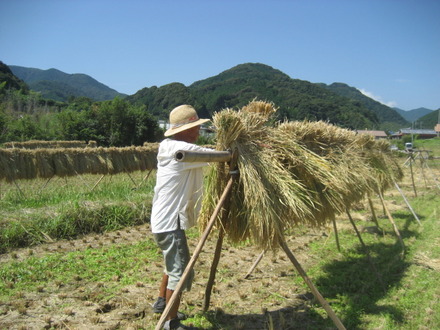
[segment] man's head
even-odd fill
[[[193,135],[198,134],[199,126],[206,122],[210,119],[199,119],[196,110],[192,106],[188,105],[182,105],[173,109],[169,115],[170,127],[164,134],[166,137],[173,136],[177,137],[187,135]]]

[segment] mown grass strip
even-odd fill
[[[150,264],[161,260],[161,254],[152,238],[145,238],[145,240],[132,245],[112,245],[108,247],[85,249],[87,250],[65,253],[53,253],[39,258],[31,256],[23,261],[14,261],[2,264],[0,271],[0,299],[5,301],[23,291],[29,292],[36,291],[38,287],[47,288],[55,283],[60,286],[75,283],[82,281],[86,283],[105,283],[106,291],[110,295],[116,293],[118,288],[141,281],[149,281],[149,277],[145,275],[146,270]]]
[[[89,204],[82,204],[76,203],[57,215],[49,216],[43,214],[39,214],[33,218],[25,221],[21,220],[11,221],[2,227],[0,233],[0,253],[5,253],[8,249],[32,246],[49,240],[70,239],[93,232],[98,233],[120,229],[129,226],[139,225],[149,221],[149,209],[145,208],[143,203],[138,204],[118,205],[97,205],[91,208]]]

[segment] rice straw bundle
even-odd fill
[[[113,171],[109,173],[111,174],[115,174],[120,173],[125,171],[124,164],[124,162],[118,148],[112,147],[107,149],[109,162],[110,161],[111,162]]]
[[[108,174],[110,171],[109,166],[109,162],[107,162],[107,157],[105,152],[103,148],[99,147],[89,152],[90,156],[94,157],[95,158],[94,165],[93,169],[91,169],[91,173],[94,174]]]
[[[12,174],[13,167],[11,167],[11,154],[10,150],[2,149],[0,149],[0,169],[1,167],[0,174],[0,179],[6,180],[9,181],[11,177],[12,179],[13,177],[13,172]]]
[[[142,147],[104,148],[100,147],[92,148],[48,148],[31,150],[19,148],[0,149],[0,179],[4,179],[10,181],[17,179],[51,178],[54,174],[61,177],[68,176],[72,176],[80,174],[114,174],[122,172],[131,172],[141,170],[149,170],[157,168],[157,162],[156,158],[158,149],[158,143],[146,144]]]
[[[359,135],[356,141],[360,150],[364,154],[375,179],[374,185],[372,183],[371,189],[375,191],[379,189],[383,192],[385,190],[393,186],[395,182],[400,181],[403,177],[403,173],[402,169],[398,163],[396,157],[393,157],[390,147],[390,143],[385,140],[374,140],[373,136]]]
[[[267,146],[271,129],[266,124],[274,112],[273,107],[261,107],[256,110],[250,105],[240,112],[227,109],[215,114],[213,118],[213,123],[217,130],[217,150],[238,149],[238,165],[240,173],[239,182],[235,185],[230,202],[230,210],[226,220],[223,225],[231,242],[238,242],[249,239],[266,248],[274,248],[279,246],[278,241],[285,229],[295,223],[303,222],[312,217],[311,211],[315,205],[308,189],[292,176],[289,170],[276,154],[276,150]],[[203,204],[200,224],[205,225],[226,183],[227,177],[227,167],[223,164],[215,164],[208,175],[206,199]]]
[[[56,149],[57,148],[83,148],[87,146],[86,141],[50,141],[32,140],[21,142],[8,142],[4,143],[4,148],[14,148],[31,149],[52,148]]]
[[[58,176],[62,177],[75,175],[75,172],[73,170],[73,166],[71,163],[71,158],[67,155],[69,154],[65,153],[63,149],[53,149],[53,151],[51,151],[54,164],[55,174]]]
[[[238,165],[240,175],[232,193],[228,213],[221,224],[224,228],[229,239],[235,243],[248,239],[261,248],[276,248],[285,230],[299,223],[315,226],[323,225],[364,197],[366,192],[376,188],[380,172],[389,179],[390,162],[373,139],[356,136],[354,132],[323,122],[287,122],[273,126],[267,126],[275,110],[272,104],[253,101],[239,111],[226,109],[213,115],[213,123],[217,130],[217,150],[237,149],[239,154]],[[206,191],[200,219],[201,228],[205,226],[221,193],[226,185],[228,167],[224,164],[220,163],[212,166],[207,177]]]
[[[55,168],[52,155],[48,153],[46,149],[39,149],[35,150],[35,158],[37,166],[37,170],[38,170],[37,176],[43,178],[50,178],[55,175]]]
[[[93,140],[90,140],[87,145],[86,147],[91,148],[97,148],[97,142]]]
[[[303,121],[305,122],[290,122],[281,124],[278,128],[288,139],[292,139],[297,141],[305,147],[316,152],[319,156],[323,157],[330,167],[330,173],[325,173],[325,178],[321,175],[316,175],[320,172],[309,172],[306,177],[317,183],[307,187],[315,190],[319,197],[324,208],[321,215],[317,215],[319,218],[327,213],[331,213],[335,214],[343,212],[352,204],[362,199],[364,195],[373,185],[375,181],[372,173],[364,154],[360,153],[359,148],[356,143],[357,136],[353,131],[349,131],[321,121],[315,122]],[[304,178],[304,175],[299,175],[298,178]],[[295,171],[301,168],[296,166]]]

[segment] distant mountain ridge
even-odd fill
[[[174,83],[160,87],[143,88],[133,95],[127,97],[128,101],[138,104],[143,104],[159,118],[166,119],[167,113],[172,107],[182,103],[194,104],[203,116],[211,116],[215,112],[228,107],[239,108],[255,98],[272,102],[279,108],[277,113],[280,120],[286,119],[291,120],[323,120],[346,128],[365,128],[378,129],[381,124],[377,113],[365,102],[341,95],[323,85],[292,78],[282,72],[267,65],[256,63],[247,63],[238,65],[215,76],[195,82],[187,87],[179,83]],[[392,109],[386,108],[392,115],[388,126],[400,126],[407,122]]]
[[[322,84],[292,78],[280,71],[262,63],[244,63],[222,72],[215,76],[204,79],[187,86],[177,82],[158,87],[146,87],[129,96],[117,92],[85,74],[67,74],[56,69],[45,70],[15,66],[9,66],[14,74],[25,82],[33,90],[41,92],[43,97],[55,100],[67,101],[70,96],[85,96],[98,101],[112,99],[116,96],[121,96],[131,103],[145,105],[149,112],[160,119],[167,119],[169,110],[182,103],[194,104],[202,116],[211,117],[214,112],[226,108],[239,108],[253,99],[265,100],[274,103],[279,109],[277,113],[280,120],[322,120],[344,127],[356,129],[372,129],[393,130],[404,126],[408,127],[409,123],[398,110],[390,108],[362,94],[359,90],[344,83]]]
[[[422,108],[419,108],[407,111],[397,108],[392,108],[409,122],[413,122],[424,116],[429,114],[434,111],[426,108],[420,107]]]
[[[362,93],[356,88],[343,83],[333,83],[329,85],[322,84],[320,85],[340,95],[360,102],[377,115],[382,125],[386,125],[388,123],[396,123],[400,125],[404,125],[408,124],[407,120],[399,113],[387,106],[377,101],[366,96]]]
[[[56,69],[43,70],[34,68],[29,68],[11,65],[9,67],[15,76],[21,79],[33,90],[41,93],[44,98],[60,101],[67,101],[72,96],[76,97],[80,96],[84,96],[92,99],[98,101],[110,100],[118,96],[124,97],[125,95],[118,92],[99,82],[93,78],[85,74],[68,74]]]

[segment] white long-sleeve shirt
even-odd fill
[[[179,162],[174,159],[175,152],[179,150],[208,151],[213,151],[210,149],[201,147],[186,142],[169,139],[165,139],[160,144],[157,156],[158,164],[156,183],[154,193],[151,217],[151,228],[153,233],[160,233],[175,230],[179,228],[178,219],[180,219],[180,229],[188,229],[195,225],[197,217],[201,207],[201,202],[203,191],[203,167],[208,164],[204,162]]]

